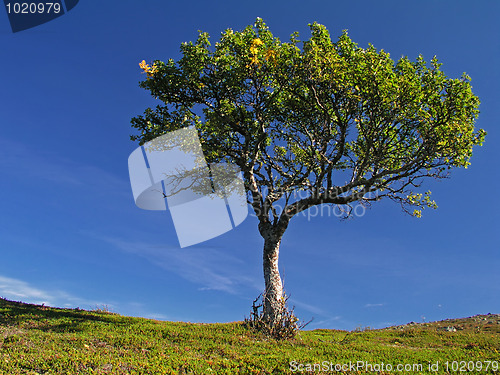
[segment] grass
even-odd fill
[[[494,362],[485,370],[489,360],[500,362],[500,315],[482,315],[469,318],[430,323],[413,324],[377,330],[357,330],[351,332],[327,329],[300,332],[295,339],[288,341],[267,340],[258,334],[245,328],[242,322],[206,324],[167,322],[121,316],[102,309],[91,311],[52,308],[0,299],[0,374],[256,374],[313,373],[304,370],[314,370],[313,364],[317,364],[315,374],[340,373],[325,371],[325,366],[357,364],[359,360],[365,363],[364,367],[356,368],[344,366],[343,374],[361,374],[365,373],[392,374],[400,373],[409,374],[459,374],[462,360],[471,366],[472,361],[476,371],[480,362],[483,368],[475,373],[494,374]],[[396,372],[397,364],[422,366],[422,370],[416,367],[412,371]],[[366,363],[376,367],[384,363],[384,371],[371,372]],[[429,371],[429,365],[439,363],[438,371]],[[393,364],[393,371],[387,371],[387,364]]]

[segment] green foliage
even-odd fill
[[[132,119],[132,125],[140,133],[131,137],[142,144],[172,130],[192,126],[198,129],[205,155],[209,162],[230,161],[237,164],[243,172],[248,189],[253,192],[252,204],[263,223],[273,211],[271,204],[284,197],[288,205],[291,194],[300,190],[309,192],[310,196],[283,211],[287,218],[316,204],[330,203],[342,205],[361,200],[367,201],[388,197],[405,207],[414,205],[418,208],[437,206],[432,202],[412,199],[423,177],[444,178],[449,168],[469,166],[473,147],[483,143],[486,131],[473,128],[478,115],[479,99],[472,92],[469,77],[465,74],[459,79],[448,78],[440,69],[441,65],[435,56],[428,65],[421,55],[414,62],[405,56],[394,62],[385,50],[378,50],[372,45],[362,48],[352,41],[345,30],[334,43],[325,27],[317,23],[310,24],[311,38],[300,43],[298,33],[292,34],[289,42],[282,42],[274,36],[262,20],[258,18],[254,25],[237,32],[229,29],[222,33],[219,41],[212,46],[208,34],[201,32],[196,42],[182,43],[181,48],[182,58],[165,62],[157,60],[150,66],[143,62],[141,67],[148,75],[139,85],[161,102],[155,109],[147,108],[143,115]],[[367,198],[366,193],[377,193],[377,198]],[[347,183],[340,184],[345,178],[345,172],[349,173]]]
[[[282,341],[267,339],[244,327],[243,322],[216,324],[177,323],[126,317],[115,314],[80,310],[60,309],[24,304],[0,299],[0,374],[148,374],[290,374],[290,362],[307,363],[320,363],[324,361],[343,364],[352,361],[366,361],[370,363],[419,363],[424,365],[424,373],[429,373],[425,367],[428,362],[463,361],[497,361],[500,348],[500,317],[491,315],[463,320],[429,323],[377,330],[351,332],[332,330],[301,331],[295,339]],[[442,329],[450,324],[458,328],[457,332],[448,332]]]

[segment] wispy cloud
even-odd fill
[[[167,315],[156,313],[148,313],[143,316],[143,317],[148,319],[161,320],[169,320],[169,318]]]
[[[308,329],[322,328],[323,329],[332,329],[338,326],[339,322],[343,319],[342,318],[341,316],[332,316],[324,319],[314,320],[311,322],[310,326],[307,326]]]
[[[334,315],[317,306],[302,302],[295,299],[290,298],[288,301],[290,305],[291,305],[314,314],[311,318],[312,320],[306,327],[307,329],[322,328],[329,327],[341,319],[342,316]],[[307,322],[308,318],[305,319]]]
[[[25,303],[29,303],[54,307],[70,308],[74,308],[78,307],[86,310],[90,310],[98,308],[105,308],[112,312],[121,313],[126,315],[158,320],[172,320],[169,316],[148,310],[144,304],[139,302],[128,302],[124,301],[111,303],[88,299],[75,296],[63,290],[52,290],[42,289],[22,280],[3,276],[0,275],[0,296],[9,300],[20,301]]]
[[[385,306],[385,303],[376,303],[374,304],[368,303],[363,306],[366,308],[380,307]]]
[[[301,302],[295,299],[290,298],[288,301],[290,305],[295,306],[299,308],[307,311],[314,314],[324,316],[329,315],[322,309],[316,306],[306,303]]]
[[[54,299],[54,295],[49,293],[45,291],[34,287],[30,285],[26,282],[16,279],[0,276],[0,295],[5,298],[10,299],[23,299],[23,301],[35,303],[40,304],[44,303],[49,305]]]
[[[94,237],[102,240],[112,245],[117,249],[143,257],[152,263],[174,273],[191,282],[201,285],[200,290],[217,290],[236,294],[244,287],[258,290],[262,288],[260,280],[250,274],[244,261],[224,251],[207,247],[193,247],[181,249],[175,247],[127,240],[108,236],[92,235]]]
[[[132,301],[133,302],[126,302],[120,303],[120,309],[125,315],[157,320],[169,320],[171,321],[176,320],[171,317],[164,314],[150,311],[144,303]],[[118,312],[117,310],[112,312]]]
[[[49,306],[66,307],[71,307],[94,308],[97,306],[110,305],[98,301],[77,297],[61,290],[46,290],[36,287],[25,281],[18,279],[0,276],[0,296],[7,299],[36,304],[44,304]]]
[[[35,178],[39,181],[46,181],[73,188],[80,188],[104,191],[107,195],[112,188],[113,195],[120,194],[126,194],[130,197],[129,182],[125,179],[118,176],[97,166],[74,161],[68,158],[46,150],[34,149],[21,142],[13,140],[9,140],[0,137],[0,169],[3,174],[21,175],[24,181],[30,181],[31,178]]]

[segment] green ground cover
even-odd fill
[[[332,373],[353,374],[375,373],[380,374],[457,374],[461,373],[500,374],[500,370],[495,371],[495,363],[500,363],[500,315],[481,315],[469,318],[430,323],[413,324],[376,330],[364,329],[350,332],[337,330],[323,330],[301,331],[295,339],[287,341],[268,340],[245,327],[243,322],[204,324],[159,321],[147,319],[126,317],[100,310],[88,311],[73,309],[59,309],[27,304],[0,299],[0,374],[239,374],[280,374],[303,373],[328,374]]]

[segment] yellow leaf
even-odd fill
[[[140,68],[146,72],[151,68],[149,66],[145,61],[144,59],[141,63],[139,63]]]
[[[258,38],[254,39],[252,42],[252,46],[254,47],[258,46],[263,45],[263,42]]]
[[[150,66],[144,60],[138,64],[143,71],[143,73],[146,73],[148,78],[154,77],[153,76],[156,72],[157,74],[158,68],[154,63],[152,67]]]

